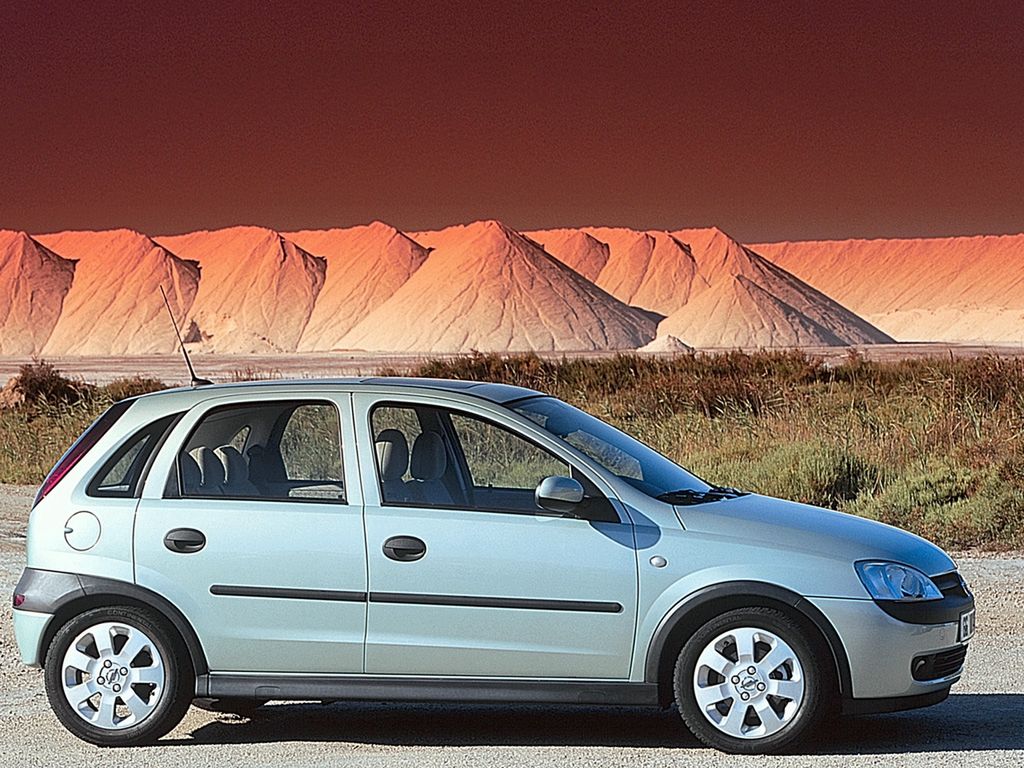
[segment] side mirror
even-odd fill
[[[577,480],[562,476],[550,476],[543,479],[536,488],[535,495],[536,504],[543,509],[560,514],[570,514],[576,506],[584,500],[584,488]]]

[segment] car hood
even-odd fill
[[[740,497],[690,506],[676,506],[677,514],[687,530],[736,539],[782,550],[813,552],[848,561],[870,559],[887,560],[910,565],[931,576],[954,570],[956,566],[947,554],[927,540],[895,527],[860,517],[817,507],[755,494],[748,494]]]

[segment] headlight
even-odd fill
[[[871,597],[877,600],[914,601],[942,599],[943,595],[936,585],[923,573],[909,566],[891,562],[862,561],[854,564],[858,575]]]

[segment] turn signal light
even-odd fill
[[[24,594],[14,594],[13,599],[13,607],[17,608],[24,604],[26,598]]]

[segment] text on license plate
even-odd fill
[[[960,615],[959,624],[959,642],[967,642],[975,633],[976,621],[976,611],[973,609]]]

